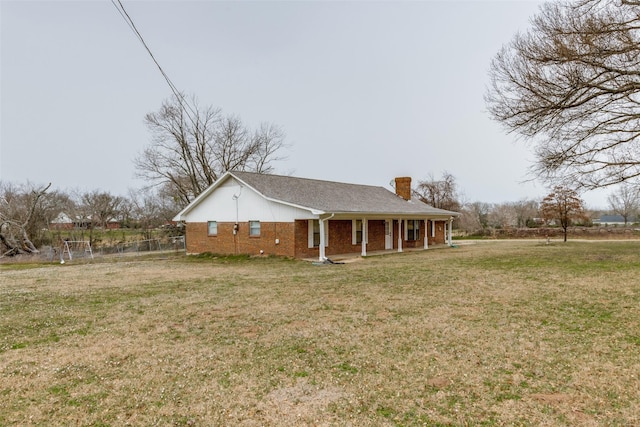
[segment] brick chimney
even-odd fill
[[[397,195],[406,200],[411,200],[411,177],[395,177],[395,190]]]

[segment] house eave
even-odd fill
[[[458,216],[456,213],[445,214],[439,213],[418,213],[396,212],[330,212],[333,220],[350,219],[359,219],[363,218],[371,220],[380,219],[412,219],[421,220],[425,219],[434,220],[440,220],[444,221],[452,219]]]

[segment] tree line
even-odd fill
[[[51,189],[51,184],[44,186],[38,186],[32,183],[17,184],[9,182],[0,182],[0,257],[7,256],[38,253],[40,246],[58,242],[50,242],[51,230],[68,228],[87,230],[91,241],[93,230],[109,228],[109,223],[116,222],[118,227],[148,230],[170,224],[173,217],[180,207],[173,197],[160,191],[152,192],[141,190],[131,190],[128,196],[119,196],[100,190],[82,192]]]
[[[166,186],[158,187],[154,192],[147,189],[131,190],[127,196],[119,196],[103,191],[68,191],[51,189],[51,185],[39,186],[31,183],[19,184],[0,181],[0,256],[38,253],[39,247],[47,242],[51,235],[51,229],[56,227],[56,222],[71,221],[73,227],[87,229],[91,241],[91,232],[96,229],[109,229],[109,222],[118,222],[118,227],[145,230],[176,226],[171,220],[186,204]],[[461,216],[454,223],[455,228],[468,234],[485,235],[496,229],[519,228],[530,228],[553,224],[563,229],[565,237],[569,226],[578,224],[590,225],[591,216],[576,191],[562,186],[557,186],[545,197],[539,200],[530,199],[494,204],[477,201],[468,202],[459,190],[455,177],[446,171],[440,179],[431,175],[419,181],[413,191],[414,196],[426,203],[437,208],[460,212]],[[631,186],[621,186],[609,195],[609,212],[623,217],[625,223],[638,220],[640,212],[640,192]]]
[[[430,175],[427,179],[419,181],[413,192],[415,196],[424,202],[437,208],[455,211],[461,214],[454,224],[456,228],[469,234],[484,235],[496,229],[518,228],[519,229],[553,225],[561,228],[566,242],[568,228],[573,225],[592,225],[592,220],[596,212],[589,212],[576,189],[561,185],[554,186],[546,196],[538,200],[530,199],[494,204],[478,201],[468,202],[458,190],[455,177],[446,171],[441,178],[437,179]],[[640,221],[640,188],[630,184],[621,184],[608,195],[608,213],[621,216],[625,225],[633,221]]]

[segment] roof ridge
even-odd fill
[[[339,181],[327,180],[286,175],[266,173],[262,173],[246,171],[228,171],[232,174],[246,174],[254,176],[268,176],[280,178],[296,179],[297,180],[314,182],[323,183],[329,183],[334,184],[356,186],[363,187],[378,188],[382,188],[388,191],[390,191],[381,186],[374,185],[368,184],[363,184],[351,183]]]

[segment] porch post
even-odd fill
[[[361,254],[363,257],[367,255],[366,249],[367,245],[368,235],[368,223],[367,219],[363,218],[362,221],[362,237],[361,241],[362,249]]]
[[[450,218],[448,224],[448,245],[451,246],[452,244],[452,224],[453,220],[454,219]]]
[[[325,232],[324,228],[325,226],[323,218],[319,218],[319,230],[320,234],[319,251],[319,261],[324,263],[325,259]]]
[[[425,226],[424,227],[424,249],[428,249],[428,219],[425,219],[424,222]]]
[[[443,230],[444,228],[443,234],[444,240],[444,244],[448,244],[448,225],[447,221],[443,221]]]
[[[400,219],[398,219],[398,252],[403,252],[402,245],[402,237],[403,239],[402,230],[402,220]]]

